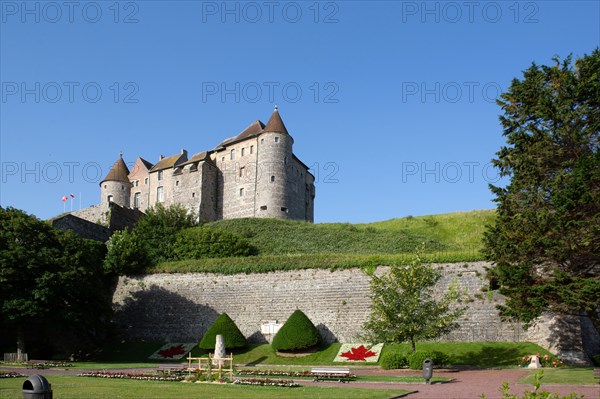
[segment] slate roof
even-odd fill
[[[130,172],[122,157],[122,154],[120,154],[118,159],[117,159],[104,179],[99,183],[101,184],[106,181],[115,181],[129,183],[128,176]]]
[[[182,166],[202,161],[212,162],[212,161],[209,155],[211,153],[208,151],[203,151],[194,155],[186,161],[180,164],[178,164],[178,166]]]
[[[226,146],[246,139],[251,137],[255,137],[264,132],[273,132],[285,134],[289,134],[283,122],[276,106],[272,115],[266,125],[258,119],[243,130],[242,132],[235,136],[222,141],[215,149],[221,149]]]
[[[180,153],[171,156],[162,158],[160,161],[151,168],[150,172],[172,168],[175,166],[187,161],[187,155],[184,153]]]
[[[263,130],[265,132],[274,132],[278,133],[289,134],[280,116],[276,105],[274,111],[269,120]]]

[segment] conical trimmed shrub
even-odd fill
[[[210,350],[214,350],[216,342],[216,335],[223,334],[225,348],[227,349],[240,348],[245,347],[247,343],[246,339],[235,323],[226,313],[222,313],[205,333],[200,341],[199,346],[201,349]]]
[[[320,333],[310,320],[301,310],[297,309],[292,314],[278,332],[273,339],[272,346],[275,350],[282,351],[292,351],[306,349],[320,344],[322,340]]]

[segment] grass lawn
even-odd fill
[[[450,357],[451,365],[463,365],[475,368],[508,368],[517,367],[517,358],[537,353],[542,355],[550,353],[536,344],[525,342],[418,342],[416,350],[442,351]],[[234,353],[234,363],[242,367],[258,366],[262,368],[304,369],[308,366],[317,365],[330,366],[341,365],[359,366],[378,365],[374,363],[363,363],[349,362],[341,363],[333,361],[341,345],[340,343],[334,343],[324,346],[320,351],[305,357],[278,357],[269,344],[251,344],[245,352]],[[129,367],[133,368],[142,367],[154,367],[162,362],[154,360],[148,360],[148,356],[163,345],[163,343],[137,342],[128,342],[115,345],[101,352],[95,362],[85,362],[75,363],[77,368],[98,368]],[[410,351],[409,344],[384,345],[382,356],[387,352],[398,350],[406,353]],[[201,355],[200,349],[196,348],[191,352],[194,357]],[[184,359],[172,361],[178,363],[184,363],[188,360]]]
[[[546,384],[571,384],[578,385],[589,384],[591,385],[598,384],[598,380],[593,376],[593,368],[558,368],[554,369],[543,369],[543,376],[541,380],[542,387]],[[519,381],[520,384],[532,384],[536,381],[534,377],[537,371],[531,371],[528,375]]]
[[[450,357],[450,364],[455,366],[462,365],[474,368],[506,368],[517,367],[517,358],[537,353],[543,355],[551,353],[536,344],[525,342],[423,342],[416,345],[417,350],[438,351],[445,353]],[[388,351],[398,350],[407,353],[411,350],[409,344],[384,345],[382,356]]]
[[[538,353],[542,355],[550,353],[536,344],[525,342],[447,342],[442,343],[434,342],[417,343],[417,350],[440,351],[445,353],[450,357],[451,365],[464,365],[475,368],[498,368],[517,367],[517,358],[527,355]],[[341,363],[333,361],[341,344],[334,343],[328,345],[321,351],[305,357],[298,358],[278,357],[269,345],[252,345],[250,350],[242,354],[234,355],[235,364],[254,365],[268,364],[280,365],[357,365],[356,362]],[[389,351],[399,350],[406,353],[410,351],[409,344],[384,345],[382,356]],[[358,363],[358,365],[376,365],[376,363]]]
[[[69,376],[53,375],[48,378],[53,390],[53,397],[63,399],[116,399],[120,398],[135,399],[176,399],[196,397],[200,398],[239,399],[319,398],[344,399],[385,399],[408,392],[403,390],[391,389],[365,389],[330,387],[306,387],[290,388],[200,384],[190,384],[175,382],[144,381],[91,378]],[[22,379],[0,379],[0,399],[22,399]]]

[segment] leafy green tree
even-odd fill
[[[137,223],[132,232],[144,241],[150,264],[156,264],[168,260],[174,259],[173,248],[177,233],[183,229],[195,226],[197,224],[195,215],[178,204],[173,205],[169,207],[164,207],[160,202],[156,206],[148,209],[145,214]]]
[[[282,351],[290,351],[307,349],[321,344],[322,340],[321,334],[311,321],[301,310],[296,309],[275,335],[272,342],[272,346],[275,350]]]
[[[543,312],[548,310],[563,314],[586,315],[600,333],[600,316],[598,312],[600,301],[600,129],[600,51],[597,49],[572,63],[571,55],[562,61],[556,57],[550,66],[532,64],[523,74],[523,78],[513,80],[508,90],[498,101],[504,113],[500,117],[506,142],[493,161],[501,176],[511,180],[505,187],[490,185],[498,205],[496,222],[485,234],[486,256],[495,264],[489,275],[492,281],[507,298],[506,306],[500,307],[501,316],[530,323]]]
[[[107,244],[108,252],[104,261],[105,271],[116,274],[132,274],[142,272],[149,266],[150,262],[148,257],[146,244],[138,234],[132,233],[126,230],[114,232]]]
[[[102,267],[102,260],[105,254],[105,248],[103,244],[79,238],[71,233],[53,229],[49,224],[14,208],[0,208],[0,301],[0,323],[9,330],[16,331],[17,339],[17,352],[22,352],[25,348],[25,329],[53,332],[66,331],[80,334],[81,338],[100,334],[110,313],[110,301]]]
[[[392,266],[387,274],[377,275],[375,269],[364,269],[371,279],[370,286],[372,305],[370,317],[364,325],[365,334],[364,338],[371,342],[395,343],[410,342],[414,353],[417,340],[436,338],[453,330],[459,326],[456,321],[464,312],[464,308],[457,305],[463,294],[454,283],[437,300],[434,294],[434,287],[441,277],[441,273],[429,265],[423,263],[421,259],[422,249],[419,249],[409,266]]]
[[[241,348],[247,345],[246,339],[232,319],[226,313],[222,313],[205,333],[199,344],[199,348],[207,350],[214,350],[216,343],[216,335],[223,335],[224,344],[226,349]]]
[[[225,230],[203,226],[198,226],[180,231],[177,235],[173,248],[173,254],[176,259],[194,259],[223,257],[246,256],[256,254],[256,249],[244,238]]]

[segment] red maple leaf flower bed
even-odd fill
[[[178,356],[182,355],[186,353],[185,349],[182,344],[181,344],[177,346],[173,346],[169,348],[162,350],[161,350],[157,353],[164,358],[173,358],[174,356]]]
[[[367,358],[378,355],[376,353],[367,349],[364,345],[360,345],[359,347],[355,348],[351,348],[351,351],[341,353],[341,356],[347,358],[348,360],[359,361],[365,361]]]

